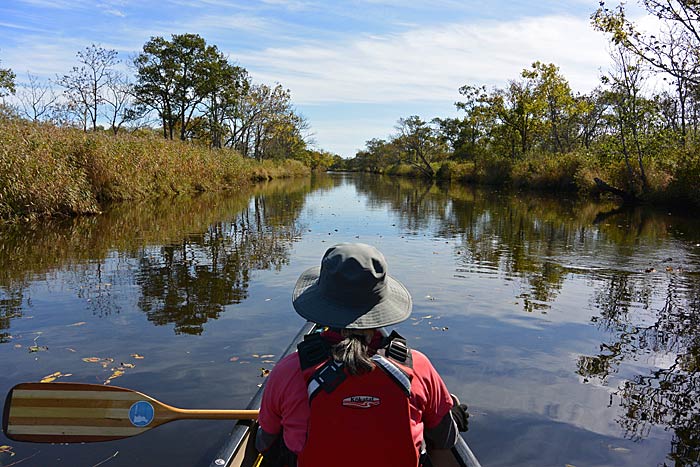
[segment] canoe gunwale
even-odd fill
[[[225,444],[218,452],[208,467],[228,467],[239,450],[245,447],[244,444],[250,434],[255,422],[250,420],[240,420],[235,425]],[[290,345],[281,356],[280,360],[286,356],[296,351],[297,344],[303,340],[304,336],[314,331],[316,327],[315,323],[307,322],[299,331]],[[246,409],[255,410],[260,408],[265,382],[258,390],[251,400]]]

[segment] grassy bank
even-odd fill
[[[126,135],[114,136],[27,122],[19,119],[1,118],[0,123],[0,219],[26,218],[47,215],[74,215],[100,212],[104,203],[185,193],[231,189],[259,180],[307,175],[310,170],[299,161],[261,162],[242,157],[233,150],[214,150],[180,141],[169,141],[157,136],[147,135]]]
[[[462,183],[483,185],[512,186],[520,188],[544,191],[558,191],[577,192],[584,195],[593,195],[599,192],[593,179],[598,178],[624,189],[629,178],[625,164],[621,161],[604,161],[584,151],[575,151],[570,153],[552,154],[543,154],[531,153],[515,161],[509,158],[491,157],[466,161],[449,160],[431,164],[437,180],[452,180]],[[700,207],[700,191],[696,188],[700,177],[700,155],[690,151],[680,154],[667,155],[663,158],[650,158],[645,161],[645,170],[649,185],[649,190],[646,199],[651,202],[661,204],[671,204],[678,203],[688,206]],[[388,167],[380,172],[392,175],[420,178],[424,176],[422,172],[413,166],[406,164],[399,164]]]

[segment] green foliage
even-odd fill
[[[580,152],[568,152],[570,153],[538,154],[532,153],[523,159],[514,163],[511,175],[513,184],[517,186],[540,189],[572,191],[576,189],[576,175],[585,164],[585,155]]]
[[[700,95],[695,87],[691,94],[677,82],[677,94],[648,95],[645,91],[646,72],[640,58],[630,54],[629,50],[618,48],[613,55],[615,66],[602,80],[602,86],[586,95],[574,95],[567,81],[554,64],[534,63],[504,88],[487,89],[482,86],[465,85],[458,90],[463,99],[454,105],[466,114],[461,118],[436,118],[429,124],[414,116],[399,120],[399,134],[386,139],[367,140],[366,147],[343,166],[350,170],[361,170],[413,177],[425,177],[474,183],[502,185],[507,184],[529,188],[600,193],[601,189],[621,196],[626,201],[668,202],[674,200],[699,203],[695,188],[700,180],[694,155],[700,152]],[[612,15],[604,20],[624,22],[624,18]]]
[[[175,34],[170,42],[162,37],[153,37],[143,46],[143,50],[134,60],[137,81],[134,90],[138,103],[147,109],[155,111],[161,119],[165,137],[174,138],[176,130],[179,130],[179,138],[185,140],[190,129],[191,122],[195,109],[201,105],[210,90],[208,75],[218,64],[227,63],[225,59],[215,46],[207,45],[203,38],[195,34]],[[218,73],[215,74],[214,84],[219,82]]]
[[[6,69],[0,68],[0,98],[1,98],[9,94],[14,94],[15,90],[15,83],[14,81],[16,77],[15,73],[10,69]]]
[[[671,180],[668,187],[668,193],[670,197],[681,201],[685,200],[696,206],[700,206],[700,189],[697,188],[700,181],[700,151],[696,147],[694,151],[684,151],[678,155],[677,162],[671,170]]]

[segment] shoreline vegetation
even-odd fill
[[[700,15],[700,6],[684,2],[642,2],[647,13],[657,18],[663,27],[655,35],[642,30],[627,17],[624,4],[609,9],[603,1],[591,16],[592,27],[609,37],[612,64],[595,89],[585,94],[574,93],[557,65],[536,61],[500,88],[468,83],[458,89],[460,117],[434,118],[428,122],[415,115],[399,119],[392,136],[372,139],[351,159],[308,147],[308,123],[294,108],[288,88],[254,83],[246,71],[197,34],[173,34],[170,39],[153,36],[133,60],[134,77],[121,73],[117,51],[92,45],[77,53],[78,66],[47,84],[28,74],[29,82],[17,86],[13,70],[0,68],[0,220],[99,213],[106,203],[175,194],[234,189],[257,180],[308,175],[313,170],[344,170],[533,190],[577,193],[583,196],[613,196],[623,207],[639,204],[670,205],[685,209],[700,208],[700,53],[700,38],[695,27]],[[14,94],[13,106],[3,99]],[[63,89],[54,93],[53,84]]]
[[[454,104],[460,113],[458,117],[424,119],[416,115],[398,119],[393,135],[367,141],[365,147],[354,158],[334,165],[332,169],[363,171],[543,190],[566,190],[588,195],[607,194],[619,199],[623,207],[638,204],[674,205],[684,208],[700,207],[700,64],[699,3],[674,1],[667,2],[639,1],[640,6],[657,21],[658,31],[642,27],[628,16],[625,3],[609,7],[603,0],[591,15],[591,26],[609,38],[611,65],[599,78],[599,85],[588,93],[574,93],[557,65],[536,61],[502,86],[488,88],[478,83],[468,83],[458,89],[460,96]]]
[[[120,60],[116,51],[93,44],[76,53],[77,65],[53,80],[43,80],[29,73],[26,82],[15,83],[16,75],[11,69],[0,68],[0,221],[30,219],[46,216],[72,216],[99,213],[110,202],[239,188],[256,181],[309,175],[312,170],[321,170],[340,157],[311,147],[307,121],[293,106],[290,91],[279,84],[271,86],[254,82],[247,72],[199,35],[187,33],[149,39],[136,57],[127,64]],[[124,72],[124,65],[132,65],[133,76]]]
[[[2,117],[0,121],[0,197],[0,219],[9,220],[31,219],[46,216],[68,216],[99,214],[106,204],[113,202],[212,191],[237,189],[257,181],[310,175],[310,169],[299,160],[258,160],[241,156],[237,151],[228,148],[214,149],[189,142],[165,139],[156,134],[133,135],[124,133],[115,136],[104,132],[87,132],[73,128],[60,128],[48,123],[35,123],[16,118]]]

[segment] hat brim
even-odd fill
[[[402,284],[387,274],[386,279],[387,294],[378,303],[361,305],[339,302],[324,295],[317,284],[320,273],[320,267],[314,267],[305,271],[299,278],[296,283],[293,294],[293,306],[298,314],[309,321],[322,325],[336,328],[359,329],[368,329],[384,327],[399,323],[405,320],[410,316],[412,309],[412,300],[409,292]]]

